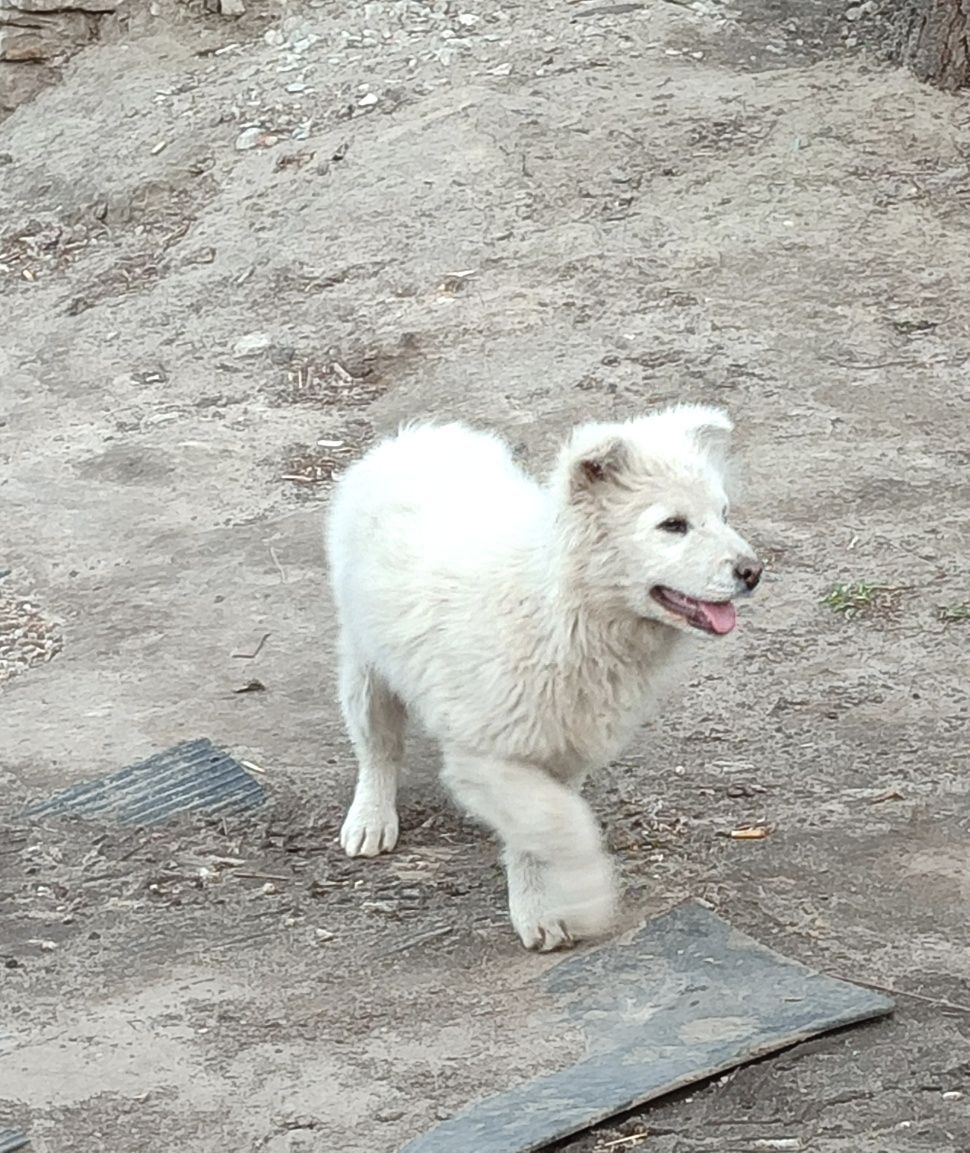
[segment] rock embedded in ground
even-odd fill
[[[49,66],[61,63],[87,44],[97,39],[100,18],[117,10],[120,0],[0,0],[0,118],[31,98],[57,78],[57,71]]]

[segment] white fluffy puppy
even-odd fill
[[[724,636],[736,625],[732,598],[757,586],[763,569],[747,543],[729,525],[723,470],[732,426],[725,412],[686,404],[624,423],[584,425],[573,431],[548,481],[540,486],[519,469],[499,439],[456,424],[410,427],[373,449],[339,481],[328,526],[331,576],[339,624],[340,701],[359,764],[356,791],[340,835],[347,854],[369,856],[393,849],[398,837],[396,795],[406,719],[410,713],[442,746],[444,779],[460,805],[496,832],[503,846],[511,922],[525,946],[547,951],[608,930],[616,905],[613,871],[596,820],[578,791],[587,772],[615,758],[642,720],[684,634]]]

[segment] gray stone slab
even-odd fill
[[[684,903],[621,939],[566,959],[537,981],[543,999],[551,998],[558,1016],[548,1027],[580,1026],[587,1040],[586,1058],[477,1103],[402,1147],[401,1153],[527,1153],[673,1091],[827,1031],[890,1014],[894,1003],[878,993],[820,974],[761,945],[697,903]]]

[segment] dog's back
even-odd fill
[[[379,444],[346,472],[338,484],[331,509],[328,534],[333,578],[337,584],[343,572],[360,558],[380,552],[395,569],[413,558],[431,565],[442,553],[450,564],[463,555],[472,561],[484,543],[493,548],[513,522],[534,509],[539,498],[539,488],[516,467],[503,443],[496,438],[456,423],[441,426],[427,425],[404,428],[398,435]]]
[[[493,436],[456,424],[411,426],[373,448],[340,479],[331,508],[328,531],[331,580],[337,608],[345,626],[364,628],[369,634],[398,633],[393,616],[440,611],[458,595],[474,600],[477,586],[491,582],[506,553],[528,527],[542,501],[540,488],[516,466],[503,443]],[[375,610],[384,613],[387,619],[367,621]]]

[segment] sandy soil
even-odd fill
[[[970,817],[966,695],[970,484],[970,106],[845,49],[840,6],[820,3],[580,4],[318,3],[255,4],[239,23],[161,2],[73,60],[62,81],[0,126],[0,572],[0,809],[0,1121],[30,1126],[37,1153],[219,1151],[386,1153],[466,1101],[575,1055],[577,1037],[539,1032],[529,989],[549,960],[522,953],[509,932],[493,845],[453,811],[434,783],[433,750],[415,744],[399,853],[378,862],[345,862],[333,843],[353,768],[333,703],[332,632],[320,531],[333,471],[405,415],[457,416],[501,430],[539,471],[573,420],[634,413],[674,397],[724,402],[739,423],[740,524],[770,560],[769,579],[732,639],[698,646],[690,676],[626,757],[591,785],[622,867],[631,922],[691,894],[769,944],[833,973],[904,990],[895,1019],[809,1044],[566,1145],[587,1153],[645,1129],[650,1153],[801,1148],[833,1153],[959,1153],[970,1147]],[[22,802],[202,734],[261,766],[275,803],[258,817],[142,832],[22,819]],[[752,820],[772,828],[762,842],[731,841],[720,834]],[[852,608],[836,586],[873,585]],[[231,691],[256,676],[266,692]]]

